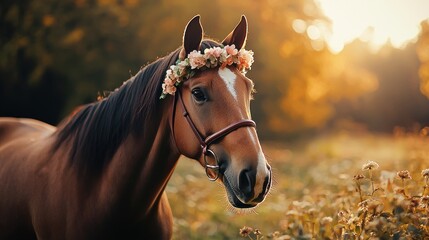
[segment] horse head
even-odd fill
[[[172,128],[175,142],[180,153],[190,158],[198,160],[205,169],[210,180],[217,180],[222,182],[226,189],[228,199],[232,206],[239,208],[249,208],[254,207],[263,201],[271,186],[271,168],[264,155],[257,135],[255,123],[251,119],[250,105],[254,86],[253,81],[246,77],[245,72],[253,61],[253,53],[244,49],[247,36],[247,21],[244,15],[232,32],[223,40],[221,44],[211,40],[203,40],[203,29],[200,22],[200,17],[196,16],[187,25],[184,32],[183,43],[177,64],[171,67],[171,72],[167,72],[167,76],[163,86],[164,90],[163,97],[169,94],[174,95]],[[187,63],[187,70],[182,71]],[[202,63],[197,62],[201,59]]]

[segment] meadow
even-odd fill
[[[429,169],[429,140],[427,128],[408,133],[399,129],[393,134],[376,134],[358,131],[339,131],[294,141],[289,143],[263,142],[264,151],[274,171],[274,185],[271,193],[263,203],[255,209],[242,211],[231,208],[227,202],[223,186],[207,180],[203,170],[195,161],[181,158],[167,189],[174,216],[174,239],[368,239],[429,239],[429,191],[428,187]]]

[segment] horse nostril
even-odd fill
[[[266,194],[269,190],[271,188],[272,180],[272,176],[271,165],[270,167],[267,163],[268,171],[269,169],[269,173],[265,178],[263,187],[264,191],[264,194]]]
[[[251,174],[254,172],[250,170],[245,169],[247,170],[242,170],[240,174],[239,175],[238,187],[242,194],[244,199],[242,200],[249,201],[253,196],[253,187],[255,180],[255,174]]]

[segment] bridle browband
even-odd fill
[[[204,138],[195,125],[191,118],[183,101],[180,91],[182,89],[178,89],[174,97],[173,109],[172,118],[172,128],[173,138],[175,138],[174,133],[174,123],[177,101],[179,101],[181,106],[183,110],[183,117],[185,117],[194,134],[198,140],[204,156],[205,167],[205,171],[207,176],[210,181],[216,181],[219,177],[219,161],[216,154],[209,148],[211,144],[227,135],[232,132],[240,128],[245,127],[252,127],[256,128],[256,123],[252,120],[248,119],[244,119],[237,122],[229,125],[222,129]],[[212,155],[216,161],[216,165],[211,165],[207,160],[207,156]],[[213,171],[217,173],[214,177],[209,174],[209,171]]]

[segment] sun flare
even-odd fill
[[[341,52],[345,45],[356,39],[363,41],[368,43],[372,50],[376,51],[386,43],[390,41],[393,47],[397,48],[401,48],[411,41],[415,41],[420,31],[420,23],[429,17],[429,0],[414,0],[410,1],[402,0],[316,0],[316,2],[324,14],[331,22],[330,26],[316,22],[307,26],[306,33],[311,40],[324,40],[331,52],[336,53]],[[294,23],[298,25],[303,23]]]

